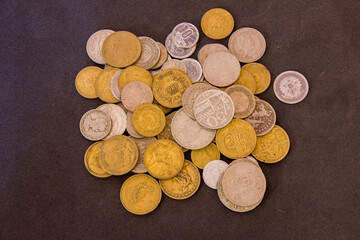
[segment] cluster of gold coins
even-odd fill
[[[266,187],[266,179],[257,161],[250,154],[260,161],[266,163],[275,163],[283,159],[289,151],[290,143],[287,133],[280,126],[275,125],[276,115],[272,106],[254,95],[262,93],[269,87],[271,79],[269,71],[264,65],[255,62],[264,54],[266,46],[264,37],[258,30],[251,28],[241,28],[232,33],[234,26],[233,16],[224,9],[216,8],[208,11],[202,16],[201,25],[203,33],[208,37],[214,39],[223,39],[231,34],[227,47],[216,43],[204,45],[198,53],[198,59],[189,58],[195,51],[199,37],[199,30],[191,23],[179,23],[167,37],[164,45],[148,37],[138,37],[127,31],[116,32],[106,29],[95,32],[89,39],[86,47],[88,55],[94,62],[105,65],[104,69],[93,66],[86,67],[78,73],[75,82],[77,91],[85,98],[99,98],[106,103],[85,113],[80,121],[80,130],[84,137],[92,141],[97,141],[87,149],[84,159],[86,168],[92,175],[102,178],[123,175],[131,171],[135,174],[128,178],[121,187],[120,194],[121,203],[131,213],[142,215],[153,211],[159,204],[163,193],[173,199],[187,199],[198,190],[202,178],[198,169],[203,169],[202,173],[205,184],[218,191],[218,195],[222,203],[231,210],[241,212],[252,210],[262,201]],[[229,164],[219,159],[221,154],[234,160]],[[184,152],[191,150],[191,161],[184,159]]]

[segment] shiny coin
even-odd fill
[[[139,159],[137,163],[133,169],[131,171],[135,173],[146,173],[147,171],[144,161],[144,156],[146,148],[152,143],[156,141],[156,138],[153,137],[149,138],[145,138],[139,139],[130,137],[134,140],[139,150]]]
[[[126,84],[133,81],[138,81],[142,82],[146,84],[147,84],[151,89],[153,80],[151,73],[146,69],[142,67],[136,66],[132,66],[125,68],[121,73],[119,79],[119,88],[122,89],[123,89]]]
[[[199,39],[199,31],[193,24],[185,22],[179,24],[175,26],[172,32],[174,37],[174,43],[176,47],[181,48],[190,48],[194,46],[195,46]]]
[[[256,90],[255,94],[259,94],[263,92],[269,87],[271,79],[270,73],[268,69],[263,65],[259,63],[249,63],[245,65],[241,68],[248,71],[254,76],[256,83]]]
[[[202,47],[199,51],[197,56],[199,61],[202,66],[204,62],[205,62],[206,58],[213,53],[218,52],[225,52],[230,53],[230,52],[224,45],[215,43],[211,43],[213,44],[207,44]]]
[[[122,135],[124,132],[126,128],[126,115],[122,108],[115,104],[103,104],[98,107],[97,110],[100,110],[106,113],[110,118],[112,123],[112,127],[108,135],[104,138],[102,139],[107,139],[113,136],[118,135]]]
[[[103,29],[96,32],[91,35],[88,40],[86,46],[86,50],[88,55],[91,60],[99,64],[105,64],[106,62],[103,57],[102,54],[102,47],[104,40],[111,34],[115,32],[112,30],[107,29]]]
[[[225,91],[231,98],[233,100],[235,108],[234,118],[243,118],[247,117],[254,111],[255,107],[255,98],[252,92],[247,88],[243,86],[239,85],[235,85],[228,87]]]
[[[111,91],[111,80],[114,75],[120,70],[116,68],[106,68],[98,75],[94,85],[97,96],[103,101],[109,103],[117,103],[119,100],[116,99],[113,95]]]
[[[242,67],[240,74],[238,78],[234,83],[233,85],[242,85],[246,87],[254,94],[255,94],[256,90],[256,81],[253,75],[248,71],[243,68]]]
[[[191,56],[194,52],[196,48],[196,45],[190,48],[177,48],[174,42],[174,37],[173,33],[170,33],[167,37],[165,43],[166,48],[168,52],[172,57],[180,59],[186,58]]]
[[[165,121],[165,116],[161,109],[155,105],[153,104],[144,104],[138,107],[137,107],[133,114],[132,119],[132,123],[135,130],[141,135],[147,137],[152,137],[157,135],[164,129],[166,120]]]
[[[256,100],[255,110],[253,112],[250,116],[245,119],[248,123],[250,123],[255,130],[257,136],[262,136],[266,134],[271,131],[271,130],[274,126],[276,121],[276,114],[274,109],[270,104],[263,100]]]
[[[163,64],[168,58],[168,54],[166,49],[164,45],[161,43],[157,42],[157,44],[160,50],[160,56],[158,62],[150,69],[155,69],[160,68]]]
[[[185,64],[186,68],[186,72],[190,78],[192,82],[196,82],[200,80],[201,80],[202,74],[202,67],[198,61],[192,58],[187,58],[180,61]]]
[[[103,178],[110,177],[111,175],[104,171],[100,165],[98,155],[103,142],[96,142],[92,144],[87,150],[84,157],[84,162],[85,166],[89,173],[96,177]]]
[[[118,84],[118,81],[122,70],[120,70],[116,72],[113,76],[111,80],[111,91],[113,95],[116,99],[120,101],[121,99],[121,91]]]
[[[221,160],[213,160],[206,164],[205,166],[202,174],[203,178],[204,181],[207,186],[213,189],[217,189],[217,185],[220,175],[225,171],[228,166],[229,165],[225,162]]]
[[[97,97],[94,85],[97,77],[102,71],[102,69],[98,67],[92,66],[82,69],[77,75],[75,81],[75,85],[76,89],[80,95],[86,98],[92,99]]]
[[[102,111],[93,109],[94,110],[90,110],[83,115],[80,121],[80,130],[83,136],[89,140],[93,141],[97,141],[100,140],[108,135],[111,129],[112,125],[109,115]]]
[[[128,110],[133,112],[139,106],[143,104],[149,104],[153,102],[153,94],[151,89],[149,86],[142,82],[136,81],[135,81],[127,83],[122,90],[121,100],[123,104]]]
[[[201,27],[204,34],[210,38],[215,39],[222,39],[228,36],[232,31],[234,27],[234,20],[232,16],[229,12],[224,9],[218,8],[214,8],[209,10],[203,15],[203,16],[201,20]]]
[[[131,136],[135,138],[144,138],[144,136],[143,136],[135,131],[135,130],[132,124],[132,117],[133,113],[129,111],[128,111],[126,115],[127,122],[127,126],[126,127],[127,131],[129,134]]]
[[[167,60],[163,65],[161,69],[163,71],[169,69],[177,69],[183,71],[185,73],[187,73],[187,69],[185,63],[182,62],[182,61],[175,59],[169,59],[171,60]]]
[[[138,37],[141,43],[142,48],[140,57],[135,64],[135,65],[143,67],[147,69],[149,69],[153,67],[158,61],[160,57],[160,49],[157,43],[152,39],[148,37]]]
[[[198,168],[203,169],[207,163],[208,163],[213,160],[217,160],[220,159],[220,153],[215,144],[214,143],[210,143],[209,145],[201,149],[197,150],[192,150],[191,153],[191,159],[193,162]]]

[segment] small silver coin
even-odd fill
[[[174,43],[174,38],[173,33],[170,33],[167,37],[165,43],[166,48],[168,52],[171,56],[175,58],[182,59],[189,57],[193,54],[196,48],[196,45],[190,48],[178,48]]]
[[[105,64],[106,62],[103,57],[102,54],[102,45],[107,36],[108,36],[116,31],[107,29],[103,29],[96,32],[91,35],[88,40],[86,46],[86,50],[88,55],[90,59],[96,63],[101,64]]]
[[[140,66],[145,68],[148,69],[152,68],[158,61],[160,57],[160,50],[159,46],[156,41],[148,37],[138,37],[139,41],[140,39],[142,49],[140,58],[139,58],[135,64],[136,66]]]
[[[206,164],[203,170],[202,176],[204,181],[207,186],[213,189],[217,189],[217,185],[220,175],[227,169],[228,165],[227,163],[221,160],[213,160]]]
[[[190,48],[194,46],[198,42],[199,38],[199,31],[193,24],[185,22],[179,24],[175,26],[172,32],[174,36],[174,43],[176,47],[181,48]]]
[[[83,136],[89,140],[93,141],[97,141],[107,136],[112,128],[112,122],[110,116],[106,113],[100,110],[94,109],[92,109],[85,113],[82,117],[79,124],[80,130]]]
[[[187,58],[180,61],[185,64],[187,72],[187,73],[193,83],[201,80],[202,74],[202,67],[200,63],[196,60],[192,58]]]

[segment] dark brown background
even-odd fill
[[[1,122],[1,180],[0,239],[199,239],[355,239],[360,236],[359,211],[360,168],[359,154],[360,28],[360,1],[228,1],[224,3],[213,1],[51,1],[2,1],[0,2]],[[199,29],[202,15],[212,7],[223,7],[231,12],[235,20],[235,29],[246,26],[257,28],[266,38],[267,50],[260,62],[268,67],[273,79],[282,71],[294,69],[303,73],[309,81],[310,93],[304,101],[295,105],[287,105],[276,99],[271,86],[260,98],[269,101],[276,110],[279,124],[288,132],[291,140],[291,151],[282,162],[272,165],[260,164],[267,178],[268,187],[263,202],[253,211],[244,214],[231,212],[221,204],[215,191],[202,184],[195,196],[183,201],[173,200],[164,195],[160,205],[153,213],[145,216],[134,216],[123,208],[119,199],[119,187],[130,175],[100,179],[91,176],[84,167],[83,156],[91,142],[83,138],[78,129],[78,123],[83,113],[100,105],[101,101],[82,98],[75,90],[74,81],[76,74],[84,67],[95,64],[86,56],[85,45],[88,37],[98,29],[128,30],[139,36],[149,36],[162,43],[176,24],[185,21],[194,23]],[[215,42],[201,34],[197,50],[206,43]],[[219,42],[227,45],[227,39]]]

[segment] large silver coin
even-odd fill
[[[135,65],[143,67],[147,69],[149,69],[153,67],[158,61],[160,57],[160,49],[156,41],[148,37],[137,37],[140,41],[142,49],[140,58],[139,59],[135,64]]]
[[[246,121],[252,125],[255,130],[257,136],[262,136],[270,132],[275,125],[276,119],[276,114],[274,109],[270,104],[263,100],[256,99],[256,102],[255,109],[251,115],[244,120]]]
[[[131,137],[130,137],[136,144],[138,148],[139,152],[139,158],[137,163],[133,169],[131,171],[134,173],[146,173],[147,171],[144,161],[144,154],[146,149],[149,145],[157,140],[155,137],[145,138],[139,139]]]
[[[99,110],[93,109],[94,110],[90,110],[83,115],[80,121],[79,127],[81,132],[83,136],[89,140],[93,141],[97,141],[102,139],[108,135],[111,129],[112,125],[111,119],[108,114],[104,112]]]
[[[176,47],[181,48],[190,48],[194,46],[195,46],[199,39],[199,31],[193,24],[185,22],[179,24],[175,26],[172,32],[174,36],[174,43]]]
[[[202,67],[200,63],[196,60],[192,58],[187,58],[180,61],[185,64],[187,72],[187,73],[193,83],[201,80],[202,74]]]
[[[105,64],[106,62],[103,57],[102,54],[102,45],[107,36],[108,36],[116,31],[107,29],[103,29],[96,32],[91,35],[88,40],[86,46],[86,50],[88,55],[90,59],[96,63],[101,64]]]
[[[123,109],[119,106],[115,104],[103,104],[98,107],[97,110],[100,110],[104,112],[109,115],[110,118],[112,123],[112,127],[111,130],[107,136],[103,138],[104,140],[108,139],[113,136],[118,135],[122,135],[124,132],[126,128],[126,115]]]
[[[172,57],[180,59],[186,58],[191,56],[194,52],[196,48],[196,45],[190,48],[178,48],[174,43],[174,38],[173,33],[170,33],[167,37],[165,43],[166,48],[168,52]]]
[[[117,100],[121,101],[121,91],[119,87],[118,81],[121,73],[123,71],[121,70],[120,70],[114,74],[111,80],[111,91],[113,95]]]
[[[206,164],[203,170],[202,176],[204,181],[207,186],[213,189],[217,189],[217,185],[220,175],[225,171],[228,166],[229,165],[225,162],[221,160],[213,160]]]

